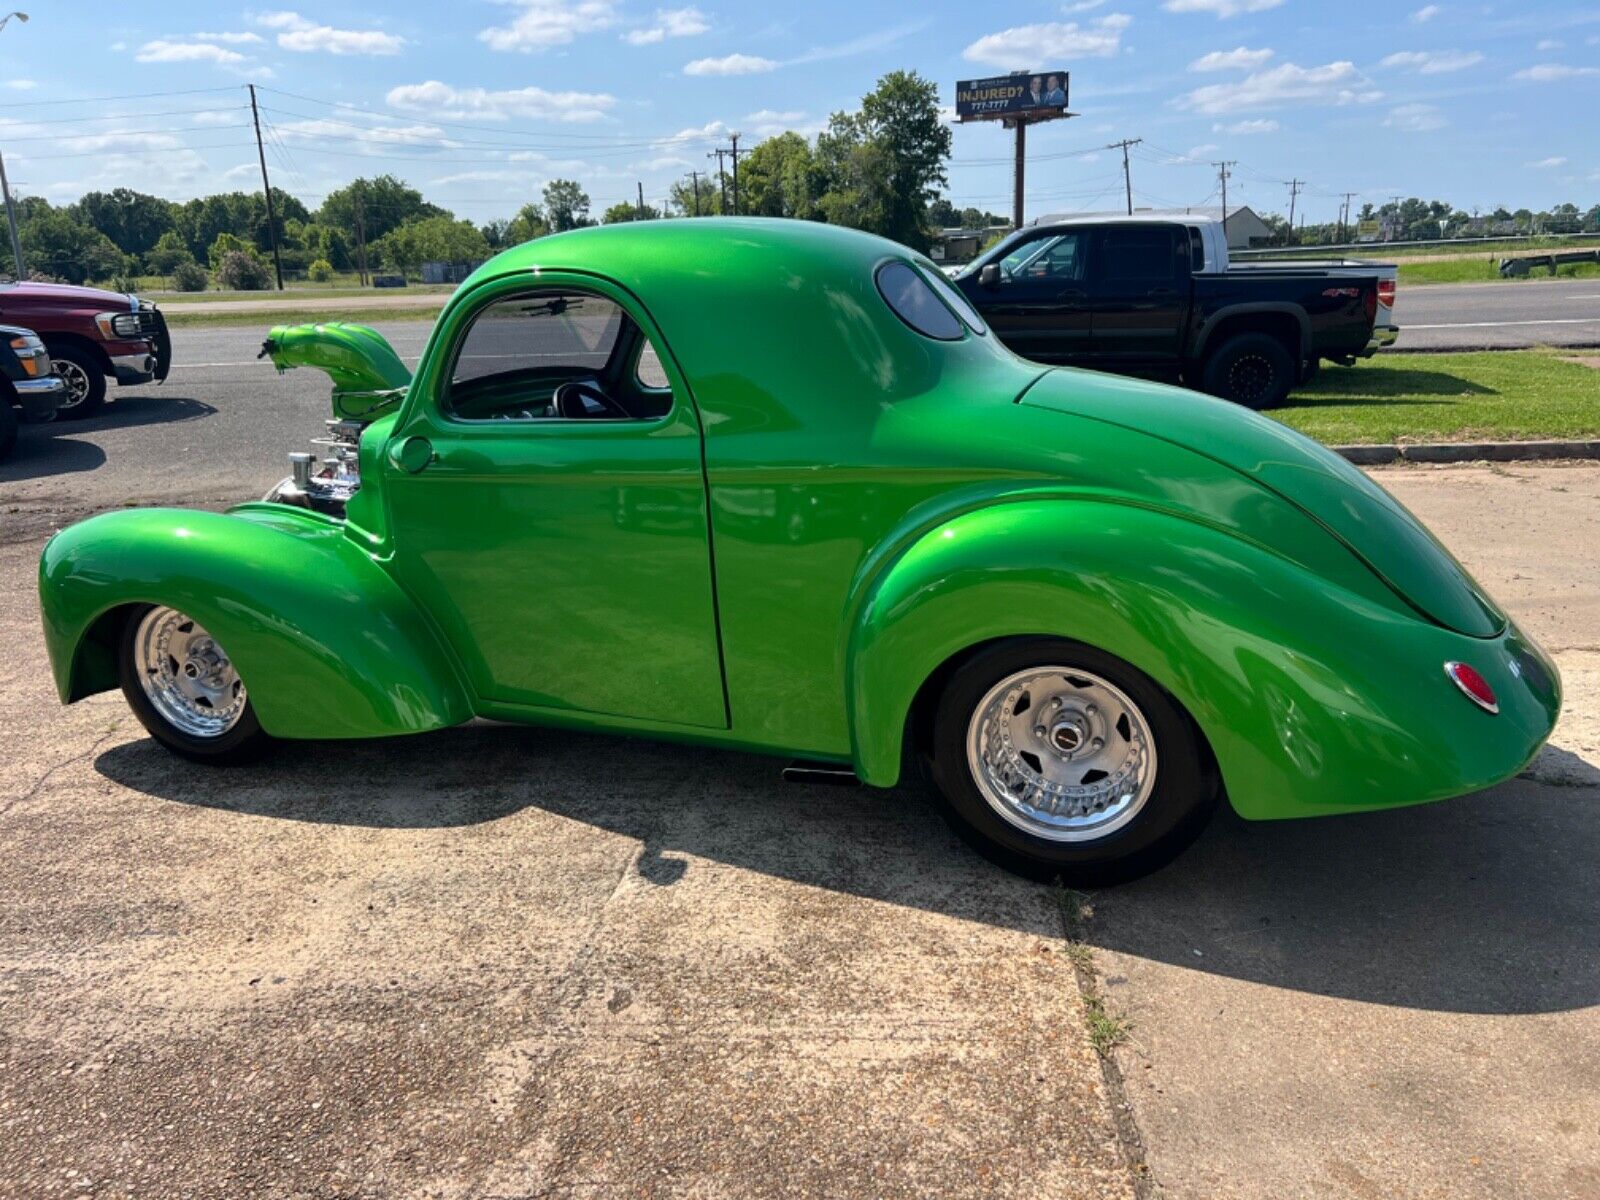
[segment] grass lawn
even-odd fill
[[[1585,438],[1600,437],[1600,370],[1569,362],[1556,352],[1532,350],[1441,354],[1380,355],[1347,368],[1325,364],[1317,377],[1270,415],[1326,444]]]
[[[1499,255],[1418,263],[1398,262],[1399,280],[1401,285],[1478,282],[1502,282],[1498,269]],[[1581,278],[1600,277],[1600,263],[1581,263],[1559,266],[1556,278]],[[1514,282],[1532,282],[1552,278],[1546,268],[1536,267],[1528,275],[1505,281]]]
[[[337,321],[371,325],[376,322],[425,320],[432,323],[442,310],[438,304],[419,307],[362,308],[358,304],[346,309],[297,310],[292,308],[267,311],[185,313],[181,306],[161,306],[168,325],[172,328],[251,325],[260,327],[263,333],[273,326]]]

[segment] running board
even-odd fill
[[[810,785],[859,786],[860,781],[853,768],[842,764],[801,760],[796,760],[783,769],[782,777],[785,782]]]

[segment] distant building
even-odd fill
[[[1249,206],[1229,206],[1225,224],[1229,249],[1247,249],[1253,246],[1270,244],[1273,236],[1272,231]],[[1176,215],[1194,215],[1221,221],[1223,214],[1222,206],[1190,206],[1170,208],[1135,208],[1133,218],[1143,215],[1171,216]],[[1066,213],[1052,214],[1039,218],[1037,223],[1044,224],[1085,216],[1113,216],[1123,210],[1107,210],[1093,213]]]
[[[424,284],[458,284],[462,282],[483,263],[479,261],[450,263],[438,261],[424,261],[421,266],[421,279]]]
[[[1009,224],[977,230],[958,227],[943,228],[936,232],[928,255],[933,261],[953,265],[972,261],[987,243],[998,237],[1003,237],[1011,231]]]

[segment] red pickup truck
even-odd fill
[[[104,404],[107,380],[112,378],[122,387],[166,379],[171,363],[171,344],[164,318],[154,304],[137,296],[84,287],[23,281],[0,284],[0,322],[32,329],[43,340],[55,370],[67,386],[68,397],[57,413],[58,419],[86,417]]]

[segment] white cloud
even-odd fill
[[[1220,19],[1230,18],[1243,14],[1263,11],[1277,7],[1282,4],[1284,0],[1166,0],[1162,7],[1168,11],[1179,13],[1212,13]]]
[[[183,143],[179,138],[169,134],[143,133],[130,131],[113,131],[63,138],[61,143],[71,150],[88,152],[107,150],[122,152],[141,150],[167,150],[180,148]]]
[[[1426,75],[1448,73],[1468,68],[1482,62],[1485,57],[1480,51],[1407,51],[1390,54],[1381,61],[1382,67],[1415,69],[1418,73]]]
[[[1536,46],[1536,50],[1541,51],[1552,51],[1564,48],[1564,43],[1557,39],[1547,38],[1539,41]]]
[[[1415,24],[1424,24],[1430,21],[1441,12],[1440,6],[1433,4],[1429,4],[1411,14],[1409,20]]]
[[[1122,33],[1132,21],[1126,14],[1114,13],[1082,25],[1076,22],[1047,22],[1014,27],[979,38],[964,49],[963,56],[966,60],[1009,69],[1019,64],[1042,60],[1061,61],[1083,57],[1110,57],[1120,53]]]
[[[222,66],[238,64],[246,60],[243,55],[213,43],[162,39],[155,39],[140,46],[135,56],[137,63],[164,63],[207,62]]]
[[[1164,157],[1159,161],[1164,165],[1176,165],[1195,164],[1207,162],[1207,155],[1220,149],[1216,144],[1207,143],[1193,147],[1183,154]],[[1090,156],[1085,156],[1087,162]]]
[[[693,76],[727,76],[763,73],[776,69],[780,63],[764,57],[735,53],[719,58],[703,58],[692,61],[684,66],[682,73]]]
[[[1280,127],[1279,122],[1271,119],[1248,119],[1230,123],[1218,123],[1213,125],[1213,131],[1237,135],[1250,135],[1276,132]]]
[[[1552,156],[1530,164],[1529,165],[1537,169],[1552,169],[1565,165],[1569,159],[1563,156]]]
[[[1416,103],[1398,106],[1383,121],[1383,126],[1406,132],[1420,133],[1429,132],[1445,127],[1448,123],[1436,107],[1427,104]]]
[[[1511,78],[1518,80],[1536,82],[1552,82],[1580,76],[1591,76],[1600,74],[1600,68],[1590,67],[1573,67],[1568,65],[1547,63],[1538,65],[1516,72]]]
[[[334,138],[379,145],[418,145],[440,147],[459,147],[461,143],[449,140],[444,130],[434,125],[421,123],[409,125],[356,128],[350,121],[314,118],[274,123],[274,127],[279,134],[292,139],[297,137]]]
[[[1263,65],[1275,55],[1271,48],[1249,49],[1241,46],[1229,51],[1213,51],[1189,63],[1189,70],[1195,72],[1209,72],[1252,69]]]
[[[512,0],[520,12],[508,25],[486,28],[477,36],[494,50],[527,52],[544,50],[554,46],[569,44],[581,35],[611,28],[619,21],[614,0]]]
[[[1104,5],[1108,0],[1077,0],[1077,2],[1064,4],[1062,8],[1063,13],[1070,15],[1091,11]]]
[[[704,14],[697,8],[692,6],[678,9],[657,10],[653,20],[649,25],[628,31],[622,38],[632,45],[644,45],[658,43],[666,39],[699,35],[708,31],[711,27]]]
[[[264,41],[258,34],[247,32],[202,32],[191,35],[194,40],[205,42],[213,42],[222,44],[241,45],[259,44]]]
[[[419,84],[401,85],[390,89],[386,96],[387,103],[396,108],[444,118],[470,117],[494,120],[517,118],[580,122],[602,119],[615,105],[615,97],[608,94],[570,91],[553,92],[532,86],[520,89],[492,91],[481,88],[456,88],[434,79]]]
[[[1306,69],[1290,62],[1253,74],[1240,81],[1205,86],[1191,91],[1177,101],[1178,106],[1207,115],[1218,116],[1297,103],[1335,104],[1368,103],[1381,99],[1382,93],[1373,88],[1350,61],[1341,61]]]
[[[25,91],[32,90],[38,86],[36,81],[28,78],[17,78],[6,81],[5,86],[11,89]]]
[[[406,41],[397,35],[378,30],[348,30],[318,24],[293,11],[274,11],[259,15],[256,19],[262,26],[278,30],[277,43],[280,48],[299,53],[324,52],[336,55],[386,56],[399,54]]]

